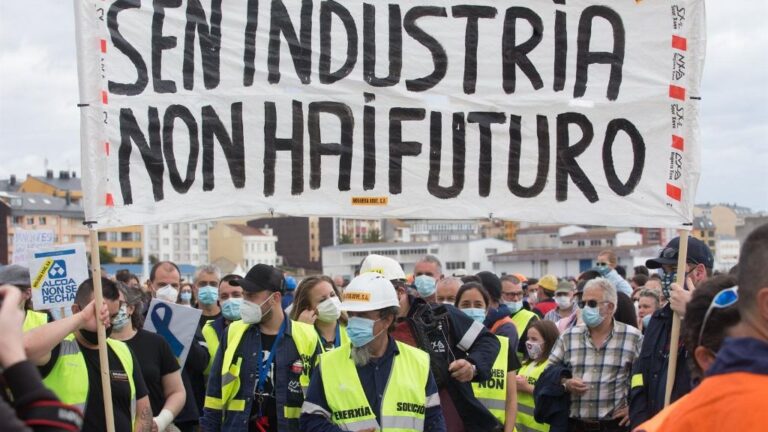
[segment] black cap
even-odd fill
[[[501,296],[501,282],[499,278],[494,273],[487,271],[483,271],[476,274],[476,276],[480,278],[483,286],[488,293],[491,298],[495,301],[499,300]]]
[[[257,264],[250,269],[244,278],[229,281],[230,285],[242,287],[244,291],[253,293],[267,290],[268,291],[284,293],[284,278],[282,272],[272,266],[264,264]]]
[[[704,242],[694,237],[689,237],[686,262],[693,264],[702,264],[707,268],[713,268],[714,258],[710,249]],[[676,265],[678,261],[679,241],[679,236],[670,241],[660,253],[658,257],[646,261],[646,266],[650,269],[656,269],[662,267],[662,265]]]

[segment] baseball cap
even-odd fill
[[[686,262],[693,264],[702,264],[707,268],[713,268],[714,258],[710,249],[704,242],[694,237],[689,237]],[[650,269],[656,269],[662,267],[662,265],[676,265],[678,261],[679,244],[680,238],[676,237],[669,242],[660,252],[658,257],[646,261],[646,266]]]
[[[258,292],[266,290],[276,292],[284,293],[285,285],[283,274],[279,270],[272,266],[264,264],[257,264],[250,269],[244,278],[231,280],[229,284],[235,286],[241,286],[245,292]]]
[[[23,288],[27,288],[31,286],[31,282],[29,270],[28,268],[20,265],[13,264],[5,266],[0,269],[0,284],[8,284]]]
[[[538,281],[538,285],[545,290],[552,292],[556,290],[558,282],[557,277],[553,275],[549,274],[544,276]]]
[[[557,285],[555,292],[555,293],[566,292],[564,293],[569,293],[573,290],[573,286],[572,285],[569,281],[565,280],[561,280]]]
[[[394,306],[399,307],[397,293],[391,282],[384,276],[377,272],[366,272],[355,277],[345,289],[343,295],[343,301],[341,304],[341,310],[351,312],[361,312],[372,311]]]
[[[402,268],[398,262],[391,258],[375,254],[370,254],[362,261],[360,269],[360,274],[371,272],[379,273],[388,280],[406,280],[406,276]]]
[[[476,276],[480,278],[483,286],[493,300],[498,301],[501,296],[501,282],[499,278],[493,273],[488,271],[483,271],[476,274]]]

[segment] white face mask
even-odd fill
[[[341,303],[337,297],[330,297],[318,304],[317,309],[317,320],[324,322],[333,322],[337,320],[340,316],[341,310],[340,312]]]
[[[159,299],[170,302],[176,302],[178,295],[178,290],[170,285],[165,285],[156,291],[156,297]]]
[[[572,300],[570,297],[564,296],[555,296],[555,301],[560,309],[567,309],[571,307],[572,305]]]
[[[249,324],[257,324],[261,322],[264,316],[271,311],[271,307],[267,312],[263,313],[261,307],[266,303],[273,297],[274,293],[263,302],[264,303],[259,304],[250,302],[246,300],[243,301],[240,307],[240,313],[242,322]]]

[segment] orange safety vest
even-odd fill
[[[744,372],[736,372],[708,377],[693,391],[660,412],[654,417],[636,428],[633,432],[652,432],[661,431],[665,432],[750,431],[765,430],[768,426],[768,410],[765,405],[768,398],[768,376]]]

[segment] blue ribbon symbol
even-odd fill
[[[173,313],[172,308],[160,301],[151,312],[151,321],[155,328],[157,334],[161,335],[169,344],[175,357],[180,357],[184,349],[184,345],[174,336],[169,327]],[[158,313],[159,308],[164,310],[163,316],[162,318]]]

